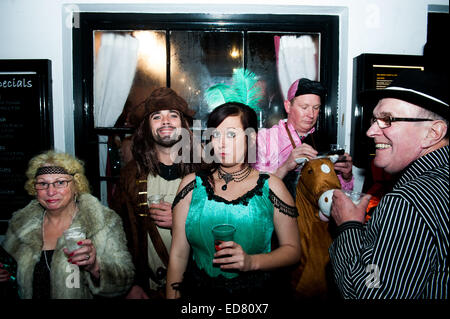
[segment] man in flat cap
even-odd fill
[[[284,102],[285,110],[287,114],[287,119],[283,119],[277,124],[270,128],[259,130],[257,139],[258,151],[256,164],[254,165],[256,169],[272,173],[283,179],[294,200],[296,196],[296,187],[300,172],[302,166],[295,159],[302,158],[312,159],[318,155],[319,146],[322,142],[317,138],[316,126],[321,105],[324,105],[327,94],[326,90],[320,82],[310,80],[306,78],[301,78],[292,83],[287,93],[287,98]],[[349,154],[345,154],[345,161],[336,162],[334,167],[343,188],[347,190],[353,190],[352,160]],[[328,146],[320,148],[327,148]]]
[[[335,279],[343,298],[448,299],[449,269],[448,256],[449,250],[449,188],[448,75],[416,70],[402,72],[386,89],[366,91],[360,95],[361,104],[368,106],[377,103],[373,111],[372,123],[366,134],[374,140],[376,150],[375,165],[394,175],[396,181],[392,190],[383,197],[368,222],[364,225],[365,211],[370,196],[365,196],[358,205],[354,205],[342,192],[334,190],[332,216],[338,226],[338,234],[329,250]]]
[[[296,195],[302,190],[297,186],[302,166],[295,160],[301,158],[309,160],[316,158],[319,150],[329,150],[329,145],[323,145],[316,131],[316,126],[321,106],[325,104],[327,93],[323,85],[317,81],[302,78],[293,82],[287,93],[287,98],[284,102],[287,118],[280,120],[278,124],[270,128],[259,130],[257,140],[258,154],[255,166],[258,170],[272,173],[283,179],[288,189],[295,200],[299,215],[297,219],[301,238],[301,260],[296,270],[293,271],[290,280],[295,298],[300,299],[311,298],[324,300],[330,298],[333,290],[333,283],[328,280],[328,272],[329,256],[327,243],[331,243],[331,233],[328,228],[335,226],[319,218],[318,203],[314,203],[317,208],[317,214],[312,216],[301,209],[305,197]],[[352,160],[350,155],[345,152],[343,160],[336,162],[333,166],[341,187],[346,190],[353,190]],[[320,183],[329,186],[330,180],[326,179],[317,180],[315,189],[322,189]]]
[[[182,177],[194,171],[196,166],[191,155],[193,150],[192,139],[192,134],[187,134],[188,140],[182,138],[182,131],[189,132],[195,112],[189,108],[186,101],[170,88],[162,87],[151,92],[150,96],[145,101],[145,115],[142,121],[132,136],[132,150],[133,160],[126,165],[121,171],[118,187],[113,200],[113,209],[122,216],[129,247],[136,269],[135,283],[128,294],[127,298],[135,299],[162,298],[164,294],[167,264],[171,241],[172,213],[171,204],[175,196]],[[190,160],[183,162],[175,163],[176,156],[181,148],[179,143],[189,143]],[[150,195],[164,195],[162,202],[157,204],[148,202]]]

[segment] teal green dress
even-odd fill
[[[239,275],[237,271],[223,271],[212,262],[215,252],[214,241],[211,229],[218,224],[233,224],[236,228],[233,240],[240,245],[248,255],[271,252],[271,239],[274,228],[273,221],[274,206],[270,199],[269,178],[268,174],[260,174],[256,187],[234,201],[229,201],[214,194],[212,187],[207,180],[207,176],[203,174],[197,174],[191,202],[186,221],[186,235],[192,249],[192,257],[199,269],[203,269],[210,277],[224,276],[226,278],[233,278]]]
[[[273,220],[275,207],[279,212],[294,218],[298,216],[296,207],[288,205],[279,199],[269,187],[269,175],[260,173],[256,186],[244,195],[234,200],[229,201],[215,194],[213,189],[208,180],[209,172],[202,171],[197,173],[196,178],[179,192],[174,200],[172,207],[176,206],[179,201],[192,191],[192,198],[185,225],[186,236],[191,248],[191,256],[182,282],[172,284],[173,288],[180,290],[182,297],[204,300],[210,298],[216,299],[220,297],[247,298],[248,296],[266,298],[270,296],[278,298],[289,291],[289,277],[282,278],[273,271],[253,271],[243,272],[236,270],[221,270],[219,266],[213,264],[215,250],[213,237],[211,229],[218,224],[232,224],[237,228],[234,237],[234,241],[242,246],[243,250],[250,255],[271,252],[272,238],[274,227]]]

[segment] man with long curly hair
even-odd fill
[[[195,165],[193,158],[193,135],[189,128],[192,122],[195,111],[189,108],[186,101],[170,88],[161,87],[153,91],[145,102],[146,114],[132,137],[132,149],[133,159],[121,170],[120,179],[117,190],[113,197],[113,207],[123,218],[128,241],[128,245],[136,267],[136,275],[135,282],[126,298],[137,299],[158,298],[164,296],[164,290],[169,251],[171,244],[172,212],[171,204],[175,196],[182,177],[194,171]],[[157,204],[148,203],[148,198],[152,195],[164,195],[163,200]],[[188,156],[179,153],[189,149]],[[180,163],[181,154],[184,160]]]

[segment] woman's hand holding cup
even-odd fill
[[[214,247],[216,251],[214,255],[213,263],[218,264],[222,270],[235,270],[246,271],[251,270],[251,256],[246,254],[240,245],[233,241],[234,239],[234,234],[236,230],[235,226],[228,224],[220,224],[213,227],[212,231],[214,239]]]
[[[82,267],[86,270],[90,272],[94,277],[99,278],[99,271],[100,271],[96,256],[96,251],[95,247],[90,239],[85,239],[86,236],[84,230],[79,227],[73,227],[75,228],[70,228],[64,232],[67,247],[63,249],[64,253],[68,256],[68,262],[75,265]]]

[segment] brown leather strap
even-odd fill
[[[161,237],[156,225],[152,219],[148,216],[144,217],[146,222],[146,227],[149,233],[152,242],[158,255],[166,268],[167,268],[169,259],[169,255],[166,247]]]
[[[310,145],[316,150],[318,149],[315,142],[314,138],[315,132],[314,132],[307,135],[302,139],[302,143],[305,143]]]
[[[285,127],[292,145],[294,149],[295,148],[297,147],[293,139],[290,131],[289,131],[287,122],[285,122]],[[311,133],[301,138],[303,144],[303,140],[307,137],[309,136],[311,140],[312,147],[315,149],[317,149],[316,145],[315,144],[314,137],[313,133]]]
[[[169,260],[169,255],[166,247],[163,241],[155,223],[148,215],[148,205],[144,205],[138,208],[138,212],[146,212],[142,214],[137,215],[141,215],[136,218],[141,218],[144,225],[144,229],[148,231],[151,240],[159,257],[163,263],[166,268]],[[141,178],[137,184],[138,192],[138,198],[142,197],[142,203],[146,203],[147,179]]]
[[[293,139],[290,131],[289,130],[287,122],[285,122],[285,127],[288,134],[290,140],[293,147],[294,148],[296,148],[297,147]]]

